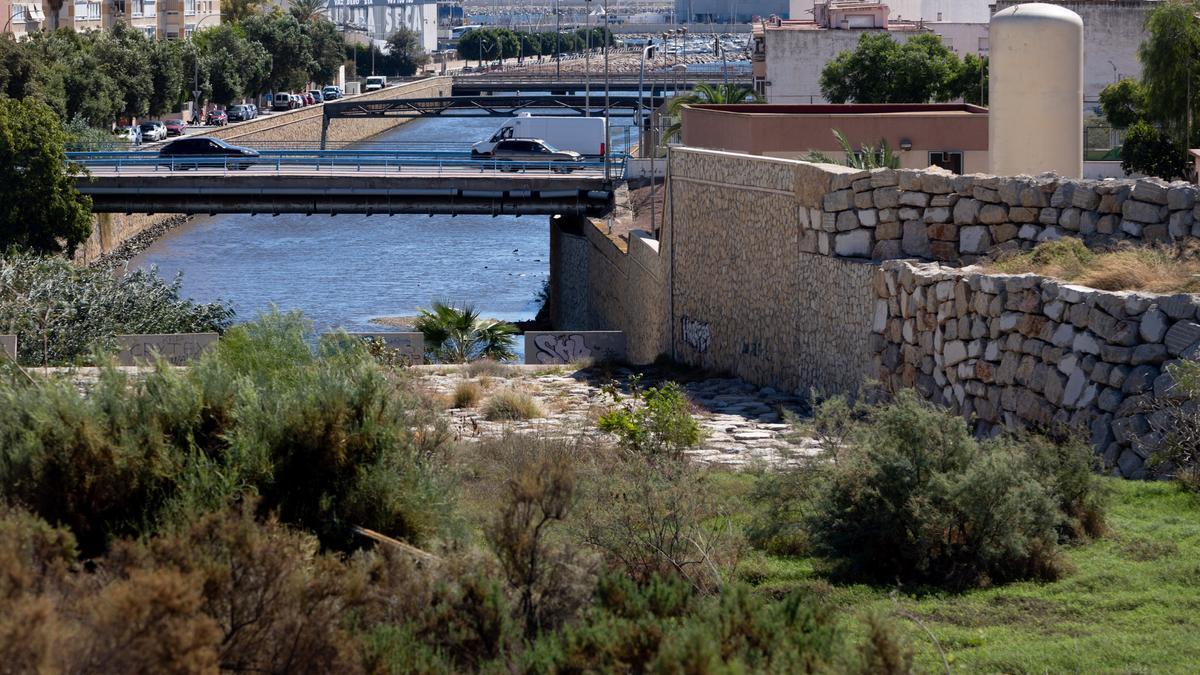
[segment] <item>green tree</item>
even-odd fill
[[[311,47],[311,60],[307,71],[308,80],[320,84],[333,81],[345,58],[345,41],[332,22],[318,15],[318,17],[302,23],[301,30],[309,39]]]
[[[418,68],[429,61],[429,57],[425,52],[418,33],[406,27],[402,27],[388,38],[389,60],[396,74],[406,76],[414,74]]]
[[[76,171],[66,161],[65,148],[68,138],[58,118],[50,108],[40,101],[0,99],[0,247],[18,246],[40,251],[70,253],[89,236],[91,231],[90,200],[79,195],[74,186]]]
[[[108,75],[115,82],[120,95],[119,113],[131,117],[143,115],[149,112],[154,86],[150,60],[151,46],[144,33],[123,23],[115,23],[109,32],[99,34],[94,40],[91,50],[101,71]]]
[[[1185,149],[1166,131],[1156,128],[1144,121],[1138,121],[1128,129],[1121,150],[1121,167],[1127,175],[1135,173],[1158,177],[1168,181],[1186,176],[1189,172],[1188,157]]]
[[[38,88],[38,80],[41,69],[39,62],[34,56],[34,50],[27,44],[18,43],[12,35],[0,35],[0,96],[19,99],[35,95]]]
[[[980,70],[987,66],[976,58],[971,63],[972,72],[968,73],[967,66],[933,34],[917,35],[901,45],[886,33],[864,32],[855,50],[843,51],[825,67],[820,78],[821,93],[833,103],[923,103],[931,101],[946,101],[972,94],[981,99],[983,93],[979,86]]]
[[[984,106],[989,84],[989,61],[987,57],[980,57],[974,54],[968,53],[963,58],[959,69],[954,78],[951,90],[956,96],[961,96],[965,103]]]
[[[415,330],[422,333],[426,350],[433,360],[448,363],[464,363],[484,358],[500,361],[513,359],[516,355],[513,346],[517,329],[510,323],[481,319],[478,312],[471,306],[456,307],[440,302],[434,302],[430,311],[419,307],[419,316],[414,325]]]
[[[1142,85],[1148,121],[1157,123],[1184,142],[1187,125],[1189,103],[1195,114],[1200,91],[1200,65],[1195,62],[1200,49],[1200,23],[1195,16],[1200,10],[1200,2],[1165,2],[1159,4],[1147,17],[1145,27],[1149,38],[1139,47],[1138,55],[1143,71]]]
[[[149,56],[151,72],[152,88],[149,107],[152,114],[161,115],[175,110],[183,97],[185,91],[182,56],[178,41],[161,40],[150,43]]]
[[[266,16],[256,15],[244,19],[241,24],[248,40],[259,42],[271,56],[271,69],[264,84],[273,91],[288,91],[301,89],[309,81],[309,73],[316,69],[312,58],[313,51],[312,40],[303,31],[300,24],[293,16],[280,14]]]
[[[1114,128],[1128,128],[1146,116],[1146,97],[1142,85],[1136,80],[1129,78],[1123,78],[1117,82],[1106,86],[1100,93],[1099,97],[1102,111],[1106,119]]]
[[[200,47],[210,68],[209,77],[212,93],[212,100],[228,106],[242,98],[255,96],[264,84],[271,70],[271,57],[260,43],[247,40],[238,28],[229,24],[222,24],[196,34],[193,39]]]

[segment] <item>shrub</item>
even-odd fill
[[[556,442],[530,441],[517,447],[504,462],[507,466],[502,498],[487,534],[487,540],[498,559],[509,585],[519,596],[519,608],[527,638],[533,638],[552,618],[548,606],[553,608],[555,596],[561,595],[562,576],[570,555],[561,547],[554,547],[546,540],[553,525],[564,520],[574,504],[576,495],[576,473],[569,448]]]
[[[90,358],[94,346],[110,349],[116,347],[111,338],[116,334],[221,332],[229,325],[233,312],[227,305],[220,303],[199,304],[180,297],[181,280],[166,282],[153,271],[135,271],[119,276],[100,270],[78,267],[65,258],[11,252],[0,258],[0,333],[15,333],[18,337],[18,360],[23,363],[44,365],[67,364]]]
[[[601,552],[609,568],[644,584],[653,578],[680,577],[700,592],[713,592],[720,589],[736,568],[742,551],[742,541],[728,511],[707,483],[705,471],[684,462],[661,462],[652,457],[632,456],[625,463],[608,466],[590,482],[588,495],[582,500],[584,541]]]
[[[1187,176],[1189,169],[1187,152],[1169,134],[1143,121],[1138,121],[1127,129],[1121,150],[1121,166],[1126,175],[1138,173],[1170,181]]]
[[[485,377],[506,378],[510,376],[512,372],[512,368],[493,359],[489,358],[474,360],[465,367],[465,372],[468,377],[477,378]]]
[[[516,354],[513,348],[517,328],[511,323],[479,318],[479,312],[469,305],[458,307],[435,301],[430,310],[418,308],[419,314],[413,328],[423,334],[427,355],[431,361],[446,363],[466,363],[481,359],[490,359],[498,361],[515,359]]]
[[[449,439],[443,421],[433,419],[413,394],[385,375],[361,344],[326,341],[316,356],[306,340],[312,336],[299,316],[270,313],[256,323],[235,328],[186,373],[163,367],[134,383],[111,367],[103,369],[98,383],[83,397],[68,380],[42,379],[30,382],[9,373],[0,379],[0,489],[8,500],[23,504],[47,520],[69,526],[86,555],[97,555],[113,537],[150,534],[166,524],[184,523],[200,512],[217,509],[249,491],[261,495],[263,509],[317,534],[325,546],[348,548],[358,545],[351,527],[360,526],[419,542],[438,528],[449,503],[435,459]]]
[[[1174,248],[1158,247],[1121,246],[1112,251],[1100,253],[1091,252],[1078,238],[1065,237],[1057,241],[1040,243],[1032,251],[1014,256],[993,265],[998,271],[1009,273],[1037,273],[1103,290],[1143,290],[1162,293],[1191,292],[1200,291],[1200,266],[1192,243]]]
[[[1200,416],[1196,407],[1200,397],[1200,362],[1184,359],[1167,366],[1166,372],[1174,383],[1164,395],[1155,397],[1149,407],[1147,418],[1154,434],[1150,437],[1158,440],[1157,446],[1145,448],[1150,458],[1150,465],[1159,476],[1172,479],[1183,489],[1200,493]]]
[[[484,413],[486,419],[493,421],[515,421],[541,417],[542,412],[536,401],[529,394],[511,389],[507,389],[498,392],[491,397],[485,406]]]
[[[454,391],[451,406],[453,408],[466,408],[474,406],[480,399],[482,395],[482,388],[479,383],[471,381],[465,381],[457,384]]]
[[[1010,441],[980,442],[971,437],[963,420],[920,400],[912,391],[904,391],[892,402],[871,410],[866,422],[859,426],[837,465],[830,467],[806,523],[814,551],[829,560],[837,573],[851,578],[883,583],[900,581],[963,588],[1020,579],[1056,579],[1063,571],[1057,542],[1078,532],[1101,529],[1093,504],[1099,499],[1090,480],[1080,480],[1078,467],[1087,463],[1073,457],[1088,450],[1080,444],[1054,446],[1047,443],[1021,444]],[[1070,462],[1071,468],[1045,475],[1053,462]]]
[[[651,456],[664,455],[680,457],[686,448],[697,445],[702,437],[699,425],[689,411],[689,403],[680,386],[672,381],[655,388],[649,388],[643,394],[634,385],[632,397],[600,417],[599,429],[616,434],[621,444],[636,453]],[[614,401],[619,400],[614,387],[610,387],[609,392]]]

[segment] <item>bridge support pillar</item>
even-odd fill
[[[589,244],[584,228],[589,226],[586,217],[571,215],[558,215],[550,217],[550,272],[546,318],[555,330],[589,330],[591,326],[589,306]]]

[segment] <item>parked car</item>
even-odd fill
[[[166,126],[160,121],[143,122],[140,126],[140,130],[144,141],[151,142],[163,140],[167,137],[168,133]]]
[[[272,110],[277,111],[286,111],[291,110],[297,107],[294,95],[286,93],[275,93],[272,102]]]
[[[336,100],[342,98],[344,94],[341,88],[330,84],[322,89],[322,93],[325,100]]]
[[[306,92],[300,96],[303,101],[303,105],[307,106],[315,104],[315,101],[311,93]]]
[[[134,145],[141,145],[143,137],[140,126],[135,126],[126,125],[116,127],[113,132],[117,137]]]
[[[210,126],[223,126],[227,123],[228,119],[226,111],[220,110],[213,110],[208,112],[206,119],[206,124]]]
[[[220,139],[204,136],[198,136],[175,140],[162,147],[159,152],[160,165],[173,169],[184,170],[190,168],[215,167],[225,167],[243,170],[254,164],[256,158],[260,156],[258,152],[252,149],[231,145]]]
[[[386,76],[377,76],[374,75],[366,77],[365,91],[373,91],[382,89],[388,86]]]
[[[232,105],[226,112],[228,122],[239,121],[247,121],[253,118],[253,113],[250,107],[246,104]]]
[[[583,157],[578,152],[566,150],[560,150],[538,139],[509,139],[497,142],[490,152],[479,154],[492,159],[526,162],[543,162],[554,163],[553,170],[566,173],[575,169],[564,165],[581,161]],[[513,167],[513,171],[519,170]]]
[[[247,106],[248,106],[252,113],[250,119],[252,119],[258,116],[260,111],[257,105],[253,103],[245,104]]]
[[[325,99],[321,90],[310,90],[308,93],[312,98],[315,103],[323,103]]]
[[[183,135],[186,128],[186,123],[181,119],[169,119],[164,122],[168,136],[179,136]]]

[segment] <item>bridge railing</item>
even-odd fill
[[[401,154],[387,151],[355,150],[279,150],[262,152],[257,156],[157,156],[142,152],[68,152],[68,160],[93,172],[143,174],[147,172],[197,170],[215,171],[223,173],[253,169],[257,172],[268,171],[278,174],[317,171],[349,173],[367,171],[375,173],[433,175],[473,173],[542,172],[550,173],[603,172],[605,165],[604,158],[594,157],[578,161],[560,160],[510,160],[471,156],[449,151]],[[626,154],[614,154],[609,159],[610,174],[619,176],[623,173]]]

